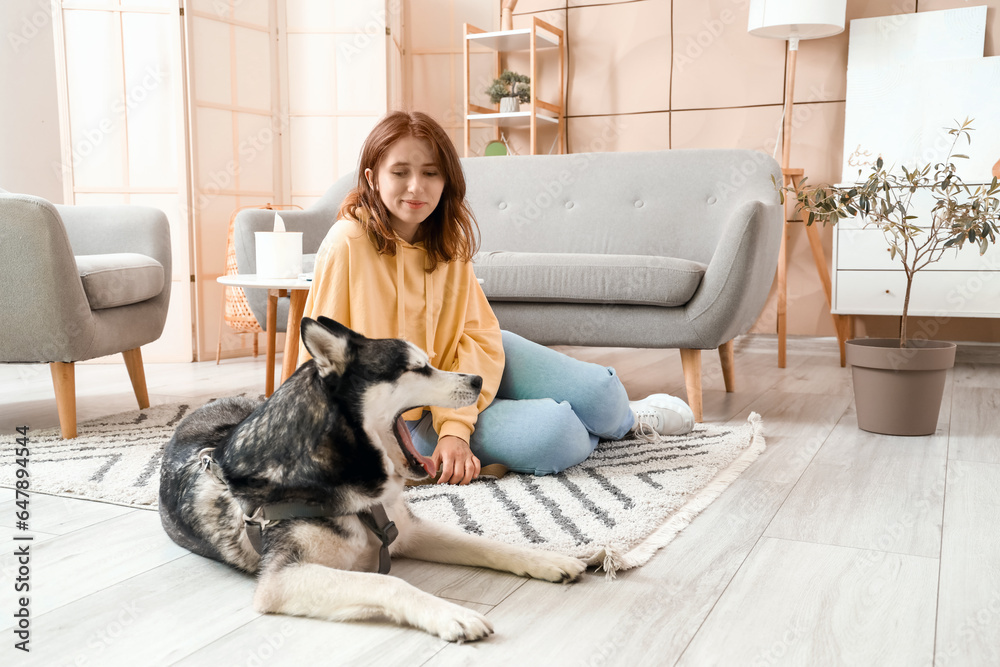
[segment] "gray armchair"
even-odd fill
[[[140,408],[149,407],[140,347],[158,339],[163,330],[169,302],[171,278],[171,256],[168,221],[162,211],[142,206],[56,206],[42,198],[0,191],[0,307],[8,323],[0,329],[0,363],[50,363],[61,430],[64,438],[76,437],[75,362],[122,352]]]

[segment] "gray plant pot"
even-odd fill
[[[516,97],[503,97],[500,101],[500,113],[514,113],[519,112],[520,108],[519,103],[519,99]]]
[[[846,342],[846,360],[852,367],[855,400],[859,427],[864,430],[882,434],[907,436],[930,435],[936,431],[947,371],[954,366],[956,347],[954,343],[938,341],[910,341],[907,348],[900,348],[898,339],[855,339]]]

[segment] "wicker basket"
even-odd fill
[[[244,290],[239,287],[225,286],[222,317],[225,323],[237,334],[254,334],[254,341],[253,352],[255,358],[258,353],[258,345],[257,334],[264,332],[250,308]],[[234,240],[235,218],[240,211],[252,208],[272,210],[301,209],[299,205],[276,205],[268,203],[263,205],[253,205],[240,207],[233,211],[229,221],[227,240],[225,276],[238,275],[238,271]],[[220,328],[217,350],[217,365],[221,357],[222,332]]]

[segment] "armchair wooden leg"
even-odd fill
[[[77,437],[76,403],[75,398],[75,367],[73,363],[55,362],[50,364],[62,438],[71,439]]]
[[[718,348],[726,391],[730,393],[735,392],[734,354],[734,341],[730,340],[722,345]]]
[[[694,413],[695,421],[699,423],[703,422],[702,383],[701,350],[695,349],[680,349],[681,358],[686,388],[688,403]]]
[[[148,408],[150,404],[149,401],[140,348],[136,348],[122,352],[124,359],[138,404],[140,409]]]

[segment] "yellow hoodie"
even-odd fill
[[[329,231],[317,254],[314,282],[306,301],[304,317],[327,316],[370,338],[403,338],[422,348],[430,356],[432,365],[441,370],[477,374],[483,378],[482,390],[476,405],[458,409],[429,408],[433,416],[433,426],[439,437],[452,434],[468,442],[480,412],[493,401],[505,365],[499,324],[474,274],[471,262],[455,261],[439,263],[433,272],[426,272],[426,252],[420,243],[412,245],[398,238],[396,255],[379,255],[362,226],[352,219],[340,219]],[[300,346],[299,363],[310,358],[304,347]],[[423,410],[406,413],[405,419],[417,419]]]

